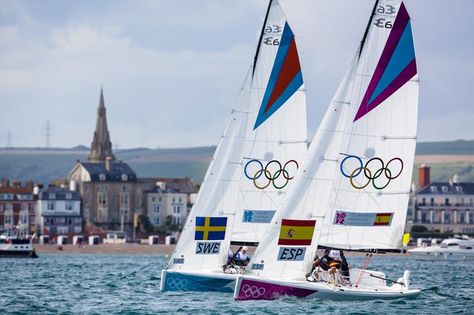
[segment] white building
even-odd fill
[[[79,193],[65,188],[55,187],[49,187],[40,191],[38,196],[36,222],[42,234],[56,235],[65,234],[75,234],[82,233],[81,199]]]
[[[158,182],[156,186],[145,192],[147,203],[147,214],[150,222],[156,226],[161,226],[165,225],[168,217],[170,217],[172,224],[184,224],[187,216],[187,208],[188,194],[179,192],[179,191],[166,188],[166,184],[163,182]]]

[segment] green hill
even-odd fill
[[[87,147],[80,146],[69,149],[59,148],[52,149],[32,148],[0,148],[0,178],[8,178],[12,180],[19,180],[23,182],[30,179],[36,182],[47,183],[54,179],[65,178],[78,159],[85,161],[89,152]],[[123,150],[117,150],[115,154],[118,160],[122,160],[130,165],[135,171],[139,177],[181,177],[188,176],[196,183],[200,183],[204,176],[215,149],[214,146],[203,147],[168,149],[160,149],[139,148]],[[434,142],[418,143],[416,155],[474,155],[474,141],[459,140],[448,142]],[[470,161],[456,162],[445,161],[437,163],[430,163],[432,170],[432,180],[446,180],[454,174],[460,175],[460,180],[474,182],[474,166]],[[413,180],[417,180],[417,172],[415,171]]]
[[[451,155],[474,155],[474,140],[457,140],[455,141],[431,142],[423,142],[417,144],[416,153],[418,155],[438,155],[442,154]]]

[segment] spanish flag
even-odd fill
[[[302,245],[306,246],[311,244],[312,239],[316,221],[314,220],[296,220],[282,219],[282,221],[279,238],[278,245]]]
[[[377,213],[374,220],[374,225],[377,226],[390,225],[393,215],[393,213]]]

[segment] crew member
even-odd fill
[[[248,248],[247,246],[243,246],[240,250],[235,256],[234,260],[236,264],[242,266],[246,266],[250,260],[247,254]]]

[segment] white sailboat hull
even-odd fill
[[[255,276],[245,275],[237,278],[234,294],[234,300],[271,300],[286,296],[292,296],[304,298],[314,298],[336,300],[351,300],[358,301],[365,300],[382,299],[415,298],[421,291],[417,289],[410,289],[397,283],[391,286],[387,286],[384,281],[375,281],[367,279],[368,281],[362,281],[359,286],[340,285],[336,285],[325,282],[311,282],[303,280],[285,280],[265,278]],[[370,271],[366,274],[375,274],[377,275],[384,274]],[[408,277],[404,280],[408,283]]]
[[[172,270],[162,270],[160,288],[161,291],[202,291],[233,292],[238,274],[226,274],[221,271],[193,270],[184,270],[180,271]]]

